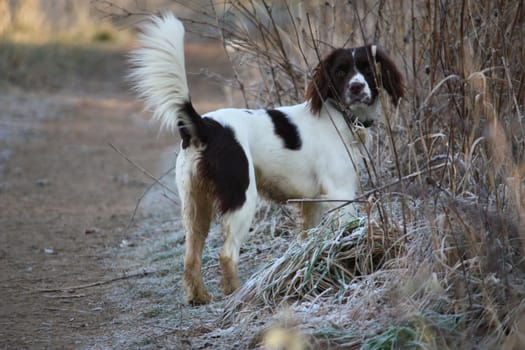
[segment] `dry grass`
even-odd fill
[[[368,226],[364,217],[341,227],[336,227],[328,221],[323,226],[308,233],[307,239],[295,241],[282,256],[270,264],[259,273],[256,279],[249,280],[238,293],[236,298],[231,299],[227,309],[235,312],[242,307],[240,303],[259,303],[265,306],[275,306],[285,302],[293,302],[297,300],[307,300],[313,302],[318,298],[329,296],[343,297],[345,287],[358,277],[372,273],[382,267],[384,262],[399,246],[398,242],[393,241],[392,229],[385,234],[382,229],[373,223]]]
[[[268,3],[263,1],[227,1],[215,6],[209,3],[198,19],[187,19],[187,24],[193,31],[209,33],[210,27],[219,32],[237,75],[233,85],[247,106],[265,107],[301,101],[305,85],[317,60],[334,47],[378,42],[396,57],[406,76],[406,99],[398,111],[384,105],[384,123],[373,130],[363,189],[381,189],[370,196],[359,220],[343,228],[326,224],[308,233],[307,239],[293,242],[285,253],[253,276],[225,305],[224,325],[236,324],[244,336],[256,333],[252,344],[269,344],[275,328],[309,335],[309,347],[314,348],[322,344],[334,347],[375,349],[406,348],[494,348],[517,349],[523,346],[524,279],[523,250],[525,211],[525,130],[522,113],[525,96],[525,9],[521,2],[484,2],[472,1],[442,2],[430,1],[385,1],[327,2],[320,6],[315,2]],[[393,187],[381,186],[416,173],[422,173]]]

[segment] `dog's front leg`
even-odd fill
[[[348,179],[342,178],[336,179],[332,181],[327,181],[323,186],[326,192],[323,196],[328,199],[347,200],[351,201],[356,197],[358,185],[357,175],[351,175]],[[355,203],[349,203],[330,215],[331,220],[336,220],[339,224],[344,225],[356,219],[359,215],[359,206]],[[324,214],[331,212],[336,208],[340,207],[344,202],[336,201],[332,202],[328,202],[320,203],[322,212]],[[353,168],[348,168],[345,172],[345,174],[352,174]]]
[[[344,226],[353,221],[359,217],[359,206],[355,203],[350,203],[334,211],[337,208],[341,206],[345,202],[335,202],[331,203],[323,203],[323,213],[331,213],[329,217],[332,222],[337,223]],[[342,192],[336,195],[335,194],[327,198],[333,198],[353,200],[357,194],[351,192],[347,193]]]
[[[320,203],[310,202],[303,202],[300,206],[301,213],[302,219],[302,229],[307,230],[312,228],[318,225],[321,221],[323,213],[323,207]]]

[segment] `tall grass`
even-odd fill
[[[396,58],[406,78],[406,99],[397,110],[383,102],[384,120],[372,130],[362,185],[370,196],[366,198],[358,228],[322,226],[310,232],[306,240],[294,242],[283,256],[252,277],[226,304],[224,323],[242,325],[259,334],[253,341],[264,344],[271,318],[261,319],[288,305],[296,320],[288,329],[308,335],[312,349],[322,344],[335,347],[377,349],[406,348],[494,348],[517,349],[525,346],[523,330],[525,207],[525,129],[523,115],[525,96],[525,5],[520,1],[414,1],[294,1],[282,2],[228,0],[203,4],[184,3],[199,14],[185,19],[188,29],[221,39],[236,74],[230,83],[238,93],[238,103],[251,107],[265,107],[302,102],[305,87],[317,62],[333,48],[357,46],[373,42],[381,45]]]

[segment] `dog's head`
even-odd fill
[[[336,49],[320,62],[314,71],[313,78],[307,89],[306,99],[310,101],[311,112],[317,113],[321,110],[323,103],[331,98],[338,106],[354,111],[374,105],[379,94],[379,87],[383,87],[390,96],[395,106],[403,95],[403,81],[402,76],[393,61],[382,48],[376,45],[369,45],[361,47],[346,49]],[[356,116],[362,123],[369,121],[360,119],[369,117],[356,112]]]

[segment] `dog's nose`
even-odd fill
[[[362,92],[365,86],[363,83],[359,82],[352,82],[349,88],[352,95],[360,95]]]

